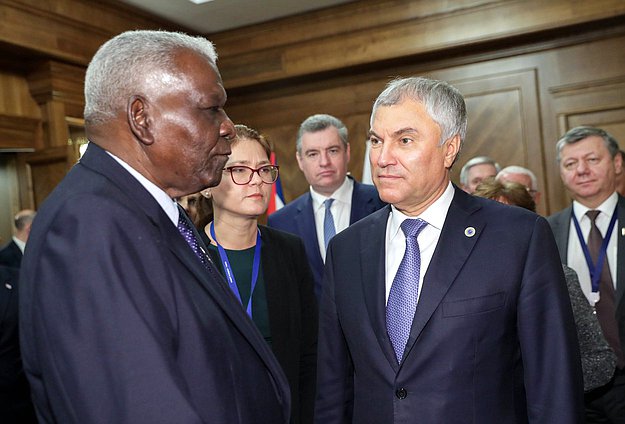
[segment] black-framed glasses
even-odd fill
[[[252,179],[254,173],[257,173],[263,182],[269,184],[275,183],[277,181],[279,174],[279,166],[275,165],[267,165],[254,169],[250,167],[242,165],[236,165],[234,166],[227,167],[223,170],[230,173],[233,182],[238,185],[247,185]]]

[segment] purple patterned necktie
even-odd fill
[[[206,267],[208,266],[208,261],[206,255],[200,248],[199,243],[184,211],[179,207],[179,219],[177,227],[179,231],[185,240],[191,248],[202,264]]]
[[[427,226],[428,222],[420,219],[406,219],[400,226],[406,237],[406,250],[391,286],[386,311],[386,320],[387,330],[399,364],[400,363],[408,340],[413,319],[416,310],[420,272],[420,252],[417,237],[421,230]]]

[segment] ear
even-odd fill
[[[615,169],[615,174],[618,175],[622,173],[624,171],[623,166],[623,157],[622,155],[617,153],[614,158],[613,161]]]
[[[300,153],[296,152],[296,159],[300,170],[303,172],[302,159],[300,155]]]
[[[350,144],[348,143],[347,142],[346,147],[347,163],[349,163],[350,159]]]
[[[445,156],[444,160],[445,168],[449,169],[453,164],[460,150],[460,144],[461,146],[460,137],[457,133],[453,137],[446,141],[443,148],[445,149]]]
[[[147,101],[142,96],[133,96],[128,100],[127,113],[127,117],[130,129],[137,139],[142,143],[146,145],[150,145],[155,141],[151,131],[151,125],[152,121],[149,115],[149,110]]]
[[[209,188],[207,188],[201,191],[201,195],[206,198],[209,199],[212,197],[211,189]]]

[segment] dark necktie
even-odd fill
[[[330,240],[335,234],[335,226],[333,216],[330,209],[334,199],[330,198],[324,201],[325,210],[324,223],[324,244],[327,251],[328,244]]]
[[[625,358],[622,351],[618,332],[618,327],[615,316],[615,291],[606,254],[599,282],[599,300],[595,306],[597,317],[604,335],[609,344],[617,355],[617,364],[619,368],[625,367]],[[603,242],[603,237],[600,231],[596,225],[596,220],[600,212],[599,210],[589,210],[586,214],[592,223],[587,242],[589,252],[594,263],[599,266],[596,262],[599,255],[601,246]]]
[[[206,255],[201,249],[197,238],[191,226],[191,224],[183,209],[179,206],[179,219],[177,227],[179,231],[194,253],[205,267],[208,267],[208,260]]]
[[[406,250],[392,284],[389,295],[386,311],[386,320],[387,330],[399,364],[400,363],[408,340],[412,323],[416,309],[418,293],[418,286],[420,275],[420,252],[417,237],[421,230],[427,226],[427,222],[421,219],[406,219],[400,226],[406,237]]]

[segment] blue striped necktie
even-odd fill
[[[409,336],[412,323],[416,309],[418,295],[420,272],[420,251],[417,238],[422,229],[427,226],[427,222],[421,219],[406,219],[400,226],[406,237],[406,250],[392,284],[389,295],[386,311],[386,320],[387,330],[399,364],[401,362]]]
[[[328,244],[330,240],[336,233],[334,221],[333,216],[331,212],[331,206],[334,200],[334,199],[330,198],[324,201],[325,210],[324,223],[324,244],[327,251]]]

